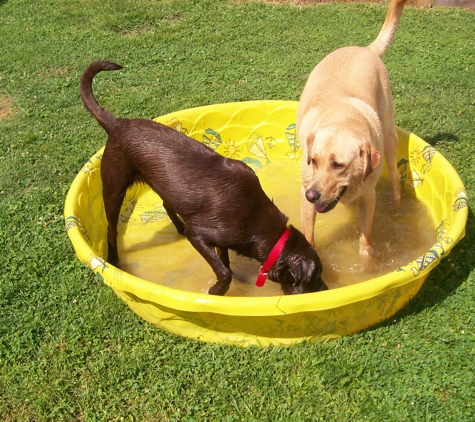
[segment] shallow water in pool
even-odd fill
[[[437,241],[434,225],[425,207],[410,193],[403,190],[400,209],[393,210],[390,204],[389,186],[384,179],[379,182],[377,189],[377,202],[373,227],[374,245],[380,256],[368,267],[358,252],[359,223],[356,203],[349,206],[339,205],[326,214],[317,214],[315,233],[315,246],[323,265],[322,277],[330,289],[350,285],[391,272],[422,255]],[[121,269],[141,278],[171,287],[205,294],[215,281],[215,276],[210,267],[186,239],[179,235],[161,207],[161,199],[151,191],[139,197],[129,218],[119,226],[119,252],[121,259]],[[281,211],[289,217],[289,223],[300,229],[300,172],[296,164],[269,164],[257,172],[264,190],[274,201]],[[268,280],[262,288],[255,287],[255,281],[260,267],[259,263],[230,252],[233,280],[227,296],[269,296],[282,294],[279,284]]]

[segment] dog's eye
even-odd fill
[[[336,162],[334,161],[332,164],[333,169],[338,170],[339,170],[343,169],[344,165]]]
[[[311,160],[311,164],[314,166],[316,166],[316,160],[312,158]]]

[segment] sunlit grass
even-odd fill
[[[123,64],[125,70],[98,78],[94,88],[104,106],[118,116],[152,118],[175,110],[214,103],[263,99],[298,100],[309,71],[328,51],[349,44],[367,45],[377,35],[387,10],[384,6],[361,4],[333,4],[314,7],[220,1],[166,1],[56,0],[37,2],[10,0],[0,2],[0,365],[0,416],[6,421],[117,420],[235,420],[330,421],[473,420],[475,334],[473,264],[474,219],[470,214],[466,237],[433,272],[417,296],[393,318],[358,335],[328,343],[304,344],[289,348],[246,349],[193,342],[162,331],[139,319],[76,259],[62,222],[63,201],[71,182],[86,160],[106,142],[105,133],[84,109],[77,90],[81,72],[92,60],[107,59]],[[475,15],[461,10],[407,8],[394,42],[385,56],[395,99],[397,123],[434,144],[450,161],[464,180],[471,203],[475,184],[474,144],[475,136]]]

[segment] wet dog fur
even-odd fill
[[[227,292],[232,278],[228,249],[263,263],[286,228],[288,219],[265,194],[255,173],[243,162],[223,157],[206,146],[169,127],[150,120],[116,118],[98,104],[92,93],[92,81],[95,75],[102,71],[122,69],[113,62],[99,61],[91,64],[84,72],[81,79],[80,92],[85,106],[109,135],[102,159],[101,170],[104,203],[107,220],[108,262],[119,267],[119,257],[117,247],[117,225],[120,211],[127,189],[135,183],[146,183],[161,197],[165,209],[178,232],[184,235],[212,268],[218,280],[209,290],[210,294],[223,295]],[[290,225],[290,235],[277,261],[267,276],[280,284],[285,294],[291,294],[320,291],[327,289],[321,277],[322,267],[319,257],[302,233]]]

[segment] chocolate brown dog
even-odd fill
[[[80,92],[85,106],[109,135],[102,160],[101,171],[105,211],[108,222],[108,262],[117,266],[119,262],[117,247],[117,226],[120,209],[128,187],[136,183],[146,183],[162,198],[164,207],[179,233],[184,234],[197,251],[205,258],[217,276],[217,282],[208,290],[211,294],[224,295],[228,290],[232,277],[228,253],[228,249],[264,263],[285,231],[288,237],[275,263],[267,274],[270,279],[280,283],[285,294],[292,294],[327,290],[321,276],[322,267],[318,255],[301,233],[291,225],[287,230],[287,218],[265,194],[255,173],[243,162],[223,157],[202,144],[169,127],[149,120],[116,118],[97,104],[92,92],[92,80],[97,73],[107,70],[118,70],[123,67],[111,62],[100,61],[91,64],[84,72],[81,79]]]

